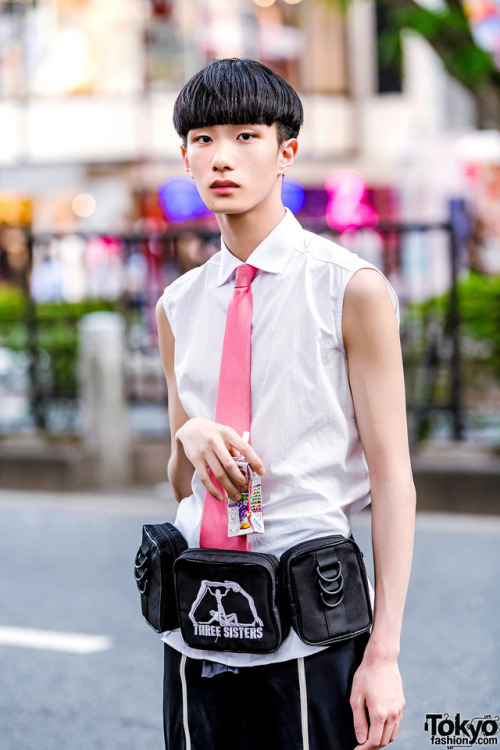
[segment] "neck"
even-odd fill
[[[225,245],[236,258],[245,262],[258,245],[272,232],[281,221],[286,213],[281,201],[271,212],[268,207],[264,210],[260,210],[260,206],[242,214],[217,214],[217,219]]]

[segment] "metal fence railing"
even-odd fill
[[[10,275],[7,263],[0,263],[0,395],[5,407],[0,418],[0,432],[27,429],[78,434],[78,400],[76,368],[78,348],[77,322],[84,313],[100,309],[115,310],[125,317],[127,334],[126,381],[127,396],[131,407],[148,410],[153,423],[155,409],[166,409],[166,386],[157,344],[155,305],[165,286],[184,271],[205,261],[217,248],[218,235],[211,229],[201,232],[192,229],[151,235],[39,234],[24,231],[25,263]],[[378,265],[398,291],[402,309],[401,335],[406,373],[408,410],[411,435],[416,440],[426,435],[434,418],[448,420],[450,437],[461,439],[464,433],[462,398],[458,272],[464,263],[462,238],[454,220],[440,223],[391,223],[344,233],[338,240]],[[425,299],[444,294],[444,310],[439,319],[425,310]],[[327,232],[326,226],[314,226],[314,231]]]

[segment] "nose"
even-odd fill
[[[217,145],[212,162],[212,169],[215,171],[222,171],[234,169],[234,160],[230,146],[226,141],[220,141]]]

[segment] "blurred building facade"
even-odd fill
[[[52,430],[80,430],[74,406],[77,390],[74,364],[78,345],[76,327],[80,302],[101,304],[126,316],[126,380],[128,397],[141,408],[132,415],[133,430],[166,431],[166,415],[142,410],[148,402],[165,403],[165,383],[156,340],[155,304],[165,286],[183,272],[205,261],[218,247],[217,223],[202,204],[192,181],[184,177],[178,138],[172,124],[173,103],[182,84],[212,58],[243,56],[261,60],[285,76],[298,89],[306,112],[297,161],[285,180],[286,203],[312,230],[340,234],[340,242],[382,268],[395,286],[402,303],[430,299],[449,288],[458,271],[471,267],[482,273],[500,272],[500,137],[498,132],[476,133],[473,98],[446,74],[440,59],[417,34],[403,35],[401,68],[386,59],[382,45],[387,21],[383,7],[372,0],[353,0],[345,16],[327,0],[61,0],[0,0],[0,301],[13,320],[0,331],[0,397],[4,397],[0,431],[29,425],[34,412],[36,425]],[[417,332],[423,343],[424,399],[430,403],[439,368],[434,354],[439,348],[448,373],[457,370],[456,351],[448,342],[450,327],[439,324],[429,345],[427,331]],[[473,205],[480,219],[459,231],[472,236],[467,258],[449,224],[451,206],[465,201]],[[22,287],[26,306],[10,291]],[[422,393],[418,361],[415,390]],[[20,226],[33,230],[30,244]],[[416,347],[407,335],[406,347]]]
[[[334,170],[355,169],[370,187],[399,190],[398,213],[406,218],[434,219],[444,214],[440,192],[452,182],[456,190],[458,175],[449,173],[449,162],[443,150],[442,134],[474,127],[474,110],[466,93],[446,75],[438,58],[417,35],[405,36],[403,71],[382,63],[376,44],[383,30],[384,16],[372,1],[355,0],[346,17],[321,0],[128,0],[116,4],[105,0],[0,0],[0,218],[20,221],[30,219],[36,228],[65,230],[80,226],[91,229],[122,231],[143,215],[161,216],[151,200],[163,180],[182,173],[178,139],[171,122],[172,105],[179,88],[187,78],[213,57],[246,56],[259,59],[281,72],[299,90],[305,106],[305,123],[293,176],[308,187],[324,188],[326,178]],[[429,158],[434,160],[436,195],[421,183]],[[83,193],[81,210],[73,200]],[[90,207],[84,203],[88,194],[93,197]]]

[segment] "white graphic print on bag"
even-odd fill
[[[193,624],[195,635],[203,636],[245,639],[259,639],[263,637],[263,622],[258,615],[253,598],[237,583],[227,580],[223,582],[202,580],[198,593],[189,613],[189,617]]]

